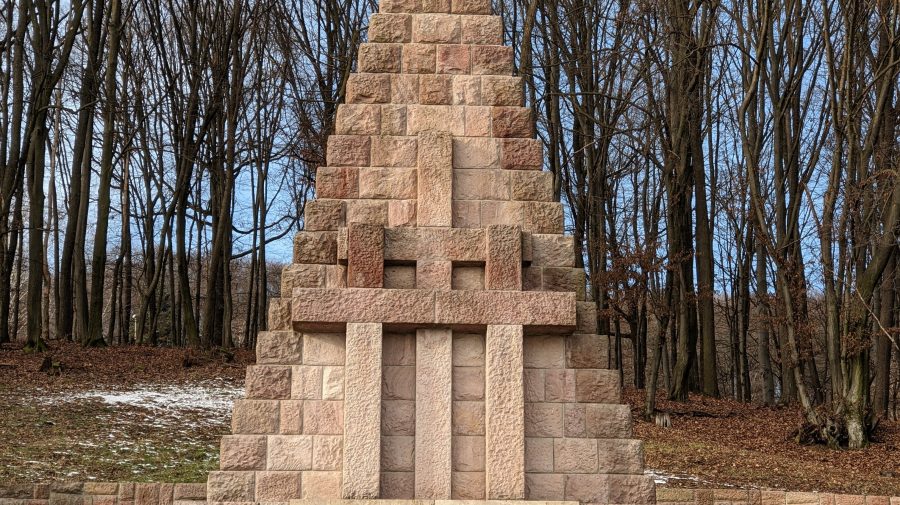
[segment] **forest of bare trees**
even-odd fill
[[[613,336],[612,357],[633,386],[646,389],[650,416],[658,389],[681,401],[693,392],[757,403],[799,405],[807,422],[798,439],[836,446],[864,447],[880,419],[897,417],[900,410],[899,228],[900,4],[888,0],[495,0],[535,117],[557,196],[563,201],[604,334]],[[278,292],[278,273],[314,187],[315,169],[324,162],[325,143],[375,0],[245,0],[188,2],[175,0],[6,0],[1,7],[0,90],[6,105],[0,118],[0,343],[19,340],[38,352],[59,339],[90,345],[137,344],[208,347],[253,346],[256,332],[264,328],[267,299]]]

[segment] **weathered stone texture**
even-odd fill
[[[452,457],[451,453],[452,371],[452,335],[450,330],[436,329],[419,329],[416,335],[415,397],[416,401],[415,474],[416,497],[428,499],[450,499]]]
[[[380,323],[352,323],[347,325],[347,346],[345,374],[344,427],[342,497],[355,499],[377,498],[379,494],[380,472],[380,436],[382,327]]]
[[[522,372],[523,366],[523,335],[521,326],[503,325],[488,325],[486,340],[486,469],[485,484],[488,499],[524,499],[524,437],[525,433]]]

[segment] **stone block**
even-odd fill
[[[413,20],[413,41],[419,43],[455,44],[459,44],[461,40],[461,25],[459,16],[443,14],[426,14],[415,16]]]
[[[554,471],[558,473],[596,473],[598,468],[598,449],[596,440],[583,438],[560,438],[554,440]]]
[[[475,169],[473,170],[453,170],[453,196],[457,201],[470,200],[509,199],[509,180],[507,172],[499,170]]]
[[[785,491],[761,491],[761,499],[762,505],[785,505],[786,495]]]
[[[580,402],[615,404],[621,402],[621,391],[619,381],[618,372],[614,370],[579,369],[575,371],[576,389],[576,399]]]
[[[452,205],[452,223],[454,228],[471,228],[476,229],[481,228],[481,221],[480,217],[481,207],[481,201],[471,201],[453,200]]]
[[[344,335],[337,333],[303,333],[304,364],[311,365],[344,365],[345,357],[345,339]]]
[[[596,335],[574,334],[566,340],[566,366],[570,368],[608,368],[609,362],[609,338],[604,335]]]
[[[415,400],[416,396],[416,366],[394,366],[384,365],[382,368],[381,393],[384,400]]]
[[[359,192],[361,198],[386,199],[414,199],[416,195],[416,170],[403,168],[361,168],[359,176]]]
[[[274,297],[276,298],[270,298],[269,305],[267,312],[267,326],[269,330],[276,331],[291,330],[291,303],[289,298]]]
[[[499,145],[497,140],[492,138],[469,137],[453,138],[453,168],[499,168]]]
[[[453,367],[453,400],[465,400],[472,401],[484,399],[484,371],[483,367]]]
[[[323,366],[322,393],[322,399],[327,400],[342,400],[344,396],[344,366]]]
[[[529,335],[525,337],[524,358],[525,368],[541,368],[560,369],[565,368],[565,338],[557,335]]]
[[[440,324],[465,324],[476,325],[496,323],[509,324],[520,324],[532,326],[561,326],[569,328],[574,327],[575,322],[574,295],[570,293],[556,293],[509,291],[448,291],[446,292],[434,292],[435,302],[435,323]]]
[[[412,472],[414,469],[415,437],[407,436],[383,436],[381,439],[381,470],[384,472]]]
[[[381,106],[381,134],[387,136],[402,136],[406,135],[406,107],[403,105],[387,104]]]
[[[660,487],[656,489],[656,496],[657,502],[693,502],[695,499],[695,490],[690,489]]]
[[[160,484],[156,483],[135,483],[135,498],[134,505],[159,505],[160,499]]]
[[[460,472],[484,472],[485,453],[484,436],[453,436],[452,446],[453,471]]]
[[[436,46],[433,44],[405,44],[403,50],[403,73],[408,74],[426,74],[435,73],[436,69]],[[413,99],[407,88],[407,93],[399,94],[395,92],[392,93],[392,103],[408,103],[406,104],[418,103],[418,85]],[[399,80],[391,82],[395,90],[397,85],[410,84],[410,79],[405,82]],[[401,97],[405,97],[405,99],[398,99]],[[418,84],[417,78],[415,83]]]
[[[381,74],[353,73],[348,78],[346,92],[346,97],[347,103],[390,103],[390,75]]]
[[[281,279],[281,292],[288,296],[295,287],[326,287],[326,265],[316,264],[291,264],[283,269]]]
[[[555,234],[531,234],[532,254],[532,265],[548,266],[553,267],[575,267],[574,240],[572,236],[559,235]]]
[[[469,137],[486,137],[490,136],[492,132],[491,123],[491,108],[486,106],[471,106],[465,108],[465,135]]]
[[[523,285],[522,289],[525,291],[540,291],[542,286],[542,268],[538,267],[523,267]]]
[[[289,398],[291,393],[291,369],[287,366],[269,366],[249,365],[247,369],[245,384],[246,397],[252,399],[274,399]]]
[[[484,335],[475,333],[468,333],[454,332],[453,337],[452,364],[456,367],[484,367],[485,361],[485,350]]]
[[[525,402],[543,402],[545,399],[545,369],[538,369],[526,368],[524,371],[524,398]]]
[[[318,167],[316,174],[316,194],[318,198],[322,198],[345,199],[358,197],[358,169],[350,167]]]
[[[584,503],[632,503],[628,501],[620,502],[613,502],[609,501],[609,479],[607,475],[591,474],[571,474],[566,476],[564,500],[575,500]]]
[[[119,486],[117,498],[121,501],[133,501],[135,496],[135,482],[121,482]],[[60,483],[56,482],[51,482],[49,486],[49,492],[65,492],[76,493],[83,489],[83,483],[61,483],[68,487],[74,485],[75,487],[68,491],[60,490],[59,487]],[[204,498],[208,496],[208,491],[205,491]]]
[[[525,203],[525,224],[524,229],[533,233],[563,233],[563,226],[564,222],[562,205],[558,202],[544,202],[530,201]]]
[[[337,135],[379,135],[381,132],[381,107],[376,104],[340,104],[337,111],[335,127]]]
[[[315,435],[336,435],[343,434],[344,428],[344,403],[340,401],[310,400],[305,400],[303,406],[303,430],[304,434]]]
[[[300,335],[290,331],[260,331],[257,336],[257,343],[256,347],[257,363],[262,364],[289,364],[301,362],[302,350],[302,345]]]
[[[452,416],[452,334],[449,329],[417,329],[416,334],[415,399],[416,399],[415,478],[416,497],[428,499],[445,499],[450,497],[452,456],[451,450]]]
[[[385,333],[383,340],[383,354],[382,356],[383,366],[397,366],[402,365],[411,366],[415,365],[415,333]]]
[[[834,505],[866,505],[866,497],[862,495],[855,495],[839,494],[833,496]]]
[[[486,227],[493,224],[524,225],[524,204],[520,202],[494,201],[483,201],[481,205],[481,213],[480,217],[482,226]]]
[[[451,76],[445,75],[422,75],[420,78],[419,103],[426,105],[451,105],[453,101],[452,92],[452,83]]]
[[[563,292],[574,292],[578,300],[583,301],[585,298],[585,274],[583,268],[553,267],[544,267],[542,275],[542,288],[544,291]]]
[[[577,318],[576,333],[587,334],[597,334],[597,310],[595,302],[587,302],[577,301],[576,316]]]
[[[417,223],[417,215],[416,217],[417,204],[416,200],[392,200],[388,202],[388,227],[415,227]],[[413,190],[415,191],[415,186]]]
[[[436,71],[440,74],[468,74],[470,70],[470,58],[468,45],[438,45],[436,56]]]
[[[348,230],[348,268],[347,275],[349,287],[372,288],[379,288],[383,286],[384,272],[384,228],[379,225],[363,223],[350,223]]]
[[[378,498],[380,478],[380,437],[381,385],[382,323],[348,323],[346,333],[346,356],[345,379],[346,387],[343,404],[345,418],[344,429],[342,498]]]
[[[329,166],[333,167],[348,166],[352,167],[365,166],[369,166],[370,144],[370,140],[368,136],[345,135],[332,135],[328,137],[327,148],[327,161]]]
[[[342,497],[341,490],[341,471],[306,471],[302,473],[302,482],[301,486],[303,499],[308,499],[312,498],[321,499],[337,499]]]
[[[415,269],[415,277],[416,289],[448,290],[451,288],[452,262],[436,260],[424,260],[417,262]]]
[[[313,442],[312,437],[305,435],[272,435],[268,437],[267,460],[267,470],[289,470],[293,471],[304,470],[308,470],[312,468],[312,456]]]
[[[349,200],[345,202],[346,210],[346,219],[347,223],[362,223],[385,226],[388,224],[388,202],[384,200]]]
[[[322,399],[322,367],[310,365],[293,366],[291,393],[292,399],[302,399],[307,400]]]
[[[490,0],[452,0],[451,12],[455,14],[491,15],[491,4]]]
[[[512,47],[500,45],[476,45],[471,47],[470,53],[471,65],[471,73],[474,75],[511,75],[513,72],[513,52]]]
[[[281,400],[279,405],[280,409],[280,420],[278,433],[285,435],[296,435],[302,433],[303,411],[303,400]]]
[[[224,471],[214,471],[209,473],[207,484],[207,498],[212,502],[251,502],[255,501],[255,483],[254,472]]]
[[[446,132],[455,136],[463,136],[465,131],[465,107],[442,105],[409,105],[407,112],[407,132],[410,136],[428,132]]]
[[[525,437],[525,472],[544,473],[550,473],[554,471],[554,438]]]
[[[346,287],[346,265],[326,265],[326,289],[342,288]]]
[[[562,437],[564,433],[563,412],[563,404],[557,403],[526,403],[524,407],[524,432],[526,437]]]
[[[262,502],[285,502],[301,498],[301,472],[297,471],[269,471],[256,473],[256,499]]]
[[[373,42],[392,43],[399,43],[410,42],[412,32],[411,28],[412,24],[412,16],[406,14],[374,13],[369,17],[368,37],[369,41]]]
[[[485,266],[485,289],[492,290],[515,291],[522,289],[522,259],[521,232],[518,227],[507,225],[492,225],[487,228],[487,258]]]
[[[451,477],[452,485],[451,500],[475,500],[479,501],[484,500],[485,494],[485,489],[484,472],[453,472]]]
[[[785,496],[785,502],[789,505],[814,504],[818,504],[819,498],[817,493],[811,492],[787,492]]]
[[[891,498],[887,496],[878,496],[866,495],[865,497],[866,505],[889,505]],[[822,501],[820,497],[820,505],[824,505]]]
[[[608,473],[623,474],[627,473],[640,474],[644,472],[644,448],[640,440],[617,439],[604,438],[597,441],[597,452],[599,456],[599,467],[600,473]],[[742,500],[733,500],[747,502],[746,490],[742,490],[746,497]],[[736,489],[731,491],[741,491]]]
[[[296,326],[317,328],[328,327],[332,323],[361,322],[376,320],[386,323],[429,324],[433,323],[435,318],[435,292],[418,290],[391,289],[387,290],[375,290],[367,288],[347,288],[345,289],[298,289],[294,291],[294,311],[293,316]]]
[[[518,76],[486,75],[482,77],[482,99],[484,105],[493,106],[509,106],[522,107],[524,100],[524,91],[522,78]]]
[[[417,104],[419,99],[419,80],[420,76],[411,74],[391,75],[391,99],[394,106],[402,106],[404,111],[404,123],[408,122],[408,104]],[[403,54],[415,55],[413,51],[408,51]]]
[[[547,500],[560,501],[564,500],[565,494],[565,475],[549,473],[545,474],[541,473],[534,473],[525,475],[526,500]]]
[[[415,167],[417,160],[417,139],[413,137],[395,137],[384,136],[380,137],[373,137],[372,142],[372,165],[379,167]],[[360,190],[362,194],[362,181],[361,181]],[[362,178],[362,172],[359,176]]]
[[[478,76],[457,75],[452,78],[452,104],[459,105],[480,106],[481,102],[481,80]],[[475,113],[471,108],[466,108],[466,117],[467,127],[468,129],[469,117],[470,112]]]
[[[451,290],[485,290],[485,275],[484,267],[478,266],[453,266],[451,276]]]
[[[655,503],[654,482],[652,476],[640,474],[638,475],[607,475],[608,488],[607,495],[608,503],[627,503],[639,505],[647,505]]]
[[[524,499],[524,439],[525,425],[523,413],[524,407],[524,398],[522,374],[523,364],[523,328],[519,325],[488,325],[486,337],[486,415],[485,430],[486,460],[485,485],[488,499]]]
[[[500,16],[480,15],[473,15],[469,16],[463,16],[461,20],[462,40],[463,44],[485,45],[502,47],[502,20]]]
[[[382,0],[380,3],[380,12],[389,13],[418,13],[422,12],[422,0]]]
[[[237,434],[262,434],[277,433],[279,425],[279,408],[278,401],[274,400],[240,400],[235,400],[232,417],[232,433]]]
[[[417,218],[419,226],[451,226],[452,148],[451,135],[446,132],[429,131],[421,134],[419,140],[418,173],[418,201]]]
[[[485,435],[485,403],[480,401],[454,401],[452,405],[452,417],[453,435]]]
[[[423,0],[423,12],[430,13],[449,13],[451,7],[450,0]]]
[[[342,465],[343,457],[342,446],[343,448],[343,440],[342,436],[337,436],[313,435],[312,469],[319,471],[329,471],[340,470]]]
[[[117,495],[119,483],[114,482],[85,482],[82,493],[92,495]],[[10,489],[0,485],[0,495],[4,498],[13,498],[40,499],[33,491],[33,486],[27,485],[21,486],[19,493],[14,489]],[[49,497],[42,499],[48,499]]]
[[[568,369],[547,369],[545,376],[545,401],[550,402],[574,402],[576,397],[575,376],[574,370]]]
[[[323,231],[336,230],[344,224],[344,209],[343,202],[339,200],[329,199],[324,200],[314,199],[307,202],[304,209],[304,229],[310,231]]]
[[[401,69],[401,44],[375,43],[362,43],[359,48],[359,58],[358,71],[362,73],[398,73]]]
[[[381,477],[381,499],[400,499],[413,500],[415,492],[415,481],[413,472],[382,472]]]
[[[506,106],[502,107],[494,107],[492,111],[492,127],[494,136],[501,138],[532,138],[534,135],[534,126],[530,109],[523,107],[513,107]]]
[[[416,267],[412,265],[392,265],[384,267],[384,289],[416,289]]]
[[[336,263],[337,249],[337,233],[332,231],[301,231],[296,234],[293,245],[293,263],[300,263],[331,264]]]
[[[518,170],[509,172],[511,181],[511,198],[515,200],[548,201],[553,201],[553,177],[550,172],[536,171],[525,171]]]
[[[540,170],[543,165],[543,145],[539,139],[519,138],[508,138],[501,141],[501,167],[505,169],[516,170]]]
[[[411,436],[415,435],[415,402],[407,400],[385,400],[382,402],[381,415],[381,434],[387,436]]]

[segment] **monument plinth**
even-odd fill
[[[222,438],[221,471],[209,475],[209,502],[277,502],[350,499],[483,500],[568,500],[586,503],[647,503],[653,500],[652,480],[643,475],[641,442],[631,439],[630,411],[621,401],[618,373],[608,369],[608,337],[596,334],[595,304],[586,301],[584,272],[576,266],[573,239],[563,235],[563,207],[553,199],[552,175],[542,170],[542,145],[535,137],[531,112],[523,106],[522,79],[513,75],[513,50],[502,45],[502,23],[485,0],[385,0],[369,22],[369,42],[360,46],[358,67],[347,83],[346,102],[337,109],[336,134],[328,139],[327,166],[317,170],[316,198],[305,206],[305,230],[296,236],[293,263],[283,271],[281,298],[271,300],[268,330],[258,335],[257,364],[247,369],[247,398],[235,402],[232,435]]]

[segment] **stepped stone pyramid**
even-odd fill
[[[268,330],[258,335],[257,364],[247,370],[246,398],[234,403],[233,434],[222,438],[220,471],[209,474],[209,502],[288,502],[292,500],[368,499],[579,501],[585,503],[651,503],[653,482],[644,475],[641,443],[631,438],[630,410],[622,404],[618,372],[607,369],[608,338],[596,334],[595,305],[585,299],[584,272],[575,266],[573,238],[563,235],[563,206],[553,200],[551,175],[541,170],[543,153],[529,109],[523,107],[522,78],[513,76],[513,50],[502,45],[500,17],[490,15],[489,0],[382,0],[380,12],[370,17],[369,42],[359,48],[358,72],[349,77],[345,103],[338,107],[336,133],[328,139],[327,167],[318,168],[315,199],[305,207],[305,229],[295,237],[293,264],[283,270],[282,297],[271,301]]]

